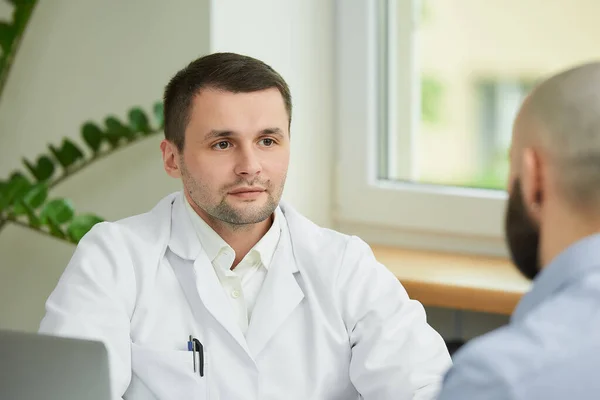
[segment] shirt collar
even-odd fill
[[[271,263],[281,235],[281,219],[284,218],[283,213],[278,206],[275,211],[272,225],[265,235],[256,244],[251,251],[256,251],[258,254],[263,265],[268,269]]]
[[[186,197],[185,205],[201,244],[211,262],[214,262],[216,258],[223,254],[228,255],[228,264],[232,265],[234,257],[234,252],[230,245],[225,242],[193,209]],[[256,244],[249,252],[246,257],[257,258],[265,268],[269,268],[271,262],[281,234],[281,219],[285,217],[278,206],[274,213],[273,223],[265,235]]]
[[[544,268],[539,273],[533,282],[532,288],[528,293],[523,296],[510,320],[517,321],[522,320],[528,313],[555,293],[577,280],[581,279],[589,272],[593,271],[600,263],[600,234],[595,234],[586,237],[574,243],[556,257]]]

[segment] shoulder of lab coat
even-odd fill
[[[146,260],[151,261],[143,268],[151,268],[165,251],[170,231],[170,219],[171,205],[177,194],[175,193],[164,198],[149,212],[113,222],[102,222],[97,224],[80,240],[71,259],[46,303],[46,313],[40,324],[39,332],[68,337],[98,340],[103,342],[108,349],[113,398],[120,398],[127,388],[131,379],[130,338],[130,320],[136,306],[138,281],[141,277],[136,272],[136,266]]]
[[[299,270],[309,275],[317,274],[320,281],[331,282],[333,297],[349,336],[352,353],[350,376],[354,385],[365,399],[411,399],[424,400],[435,399],[439,391],[444,375],[451,365],[451,360],[443,338],[427,323],[425,310],[419,302],[411,299],[398,279],[383,265],[377,261],[369,245],[359,238],[320,227],[301,215],[286,203],[281,203],[282,210],[286,216]]]

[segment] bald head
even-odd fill
[[[555,172],[554,178],[563,195],[578,206],[588,205],[600,201],[600,61],[578,66],[555,75],[540,83],[526,99],[515,122],[513,145],[515,151],[531,146],[538,148],[545,153]]]

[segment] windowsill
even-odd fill
[[[519,273],[517,269],[507,260],[502,258],[486,257],[403,249],[385,246],[373,245],[372,248],[378,261],[385,265],[396,276],[406,289],[410,297],[419,301],[426,306],[433,306],[464,310],[510,315],[524,293],[529,290],[531,283]]]

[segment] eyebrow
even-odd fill
[[[234,132],[233,131],[225,130],[211,130],[210,132],[206,134],[204,139],[207,141],[219,138],[223,138],[233,136]]]
[[[205,140],[208,141],[220,138],[225,138],[234,136],[237,134],[233,131],[229,130],[212,130],[205,136]],[[276,127],[272,128],[267,128],[260,131],[259,135],[270,135],[283,136],[283,131],[279,128]]]
[[[276,128],[267,128],[261,131],[260,134],[262,135],[266,135],[264,134],[270,135],[283,136],[283,131],[282,133],[281,129],[274,127]]]

